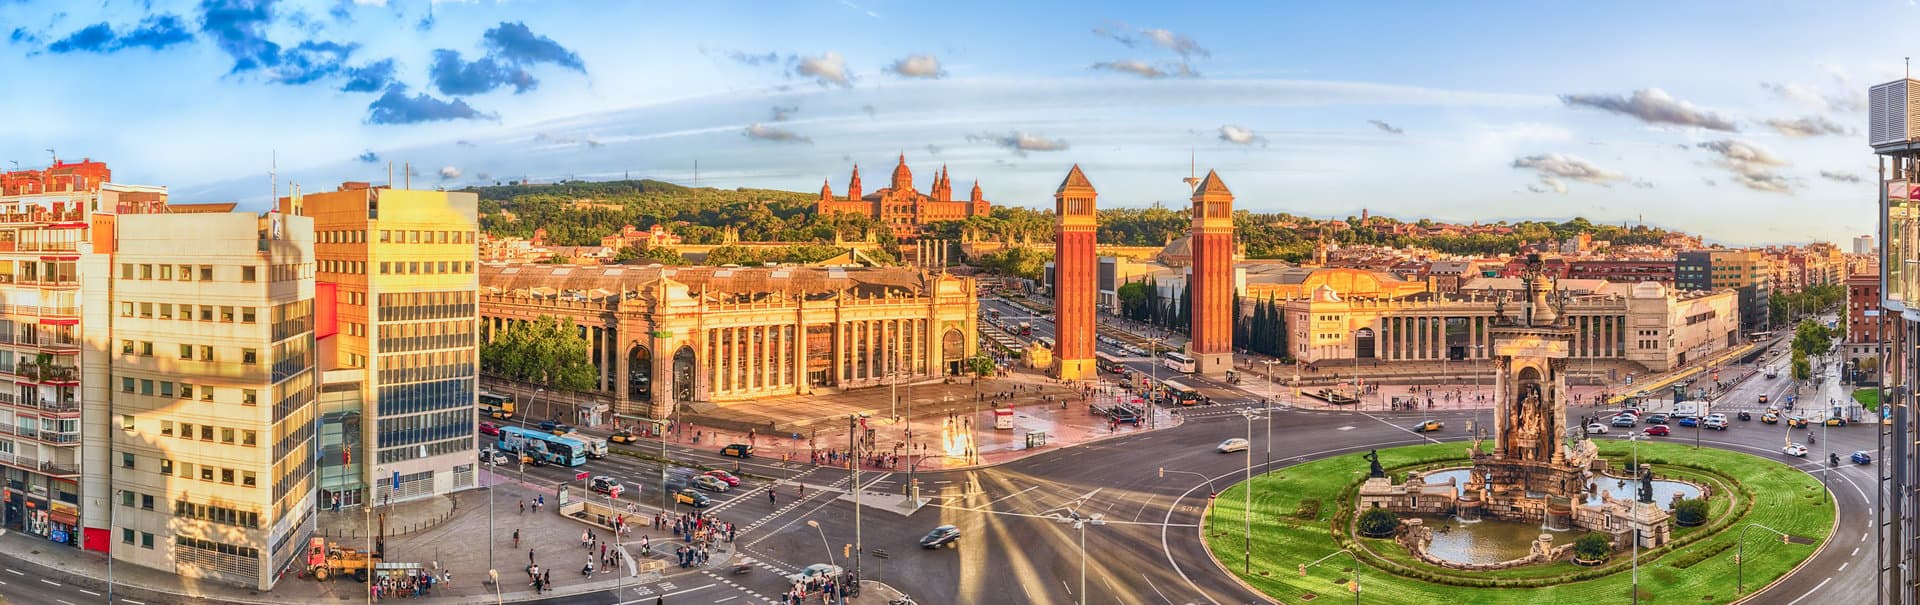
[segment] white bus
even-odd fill
[[[1195,361],[1191,358],[1179,352],[1168,352],[1163,355],[1163,362],[1165,366],[1174,371],[1182,373],[1191,373],[1195,371]]]

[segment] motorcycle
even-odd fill
[[[902,595],[902,596],[888,601],[888,605],[918,605],[910,596]]]

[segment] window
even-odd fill
[[[150,511],[154,509],[154,497],[149,494],[141,494],[141,508]]]
[[[214,393],[215,389],[210,386],[200,388],[201,393],[200,400],[204,402],[210,402],[214,401]]]
[[[193,265],[179,265],[178,276],[179,274],[179,280],[186,281],[192,281],[193,277]]]
[[[150,379],[140,379],[140,395],[149,395],[149,396],[154,394],[154,381]]]
[[[134,341],[130,340],[123,340],[121,348],[123,354],[131,355],[134,351]]]
[[[161,423],[161,435],[166,436],[174,436],[174,422],[169,420],[163,420]]]
[[[257,361],[258,354],[256,349],[247,348],[249,349],[243,349],[243,356],[242,354],[243,363],[250,365],[255,364]]]
[[[242,471],[242,485],[246,487],[255,487],[257,484],[257,479],[255,471]]]
[[[257,445],[257,432],[254,430],[242,430],[242,445],[249,447],[253,447]]]
[[[179,384],[179,397],[185,399],[192,399],[194,395],[194,387],[192,384],[184,383]]]
[[[200,357],[201,361],[214,361],[213,347],[209,345],[200,345]]]
[[[129,507],[133,506],[135,493],[129,490],[121,490],[122,500],[122,506]]]
[[[213,281],[213,267],[210,265],[199,265],[199,281]]]
[[[194,425],[190,423],[183,423],[181,425],[181,438],[190,439],[194,437]]]
[[[243,389],[243,396],[242,401],[243,405],[257,405],[257,391],[253,389]]]
[[[174,280],[174,265],[163,264],[158,266],[159,272],[158,278],[162,280]]]
[[[235,480],[235,470],[228,468],[221,468],[221,482],[227,484],[232,484]]]
[[[145,549],[152,549],[154,544],[154,534],[147,532],[141,532],[141,547]],[[147,509],[151,510],[152,506],[148,506]]]
[[[380,274],[390,274],[390,269],[391,263],[387,261],[382,261],[380,264]]]
[[[179,347],[179,358],[183,360],[189,360],[193,359],[194,346],[189,344],[181,344]]]
[[[134,279],[134,266],[130,263],[123,263],[121,266],[121,278],[129,280]]]
[[[224,323],[233,323],[235,316],[235,308],[232,306],[220,306],[220,321]]]
[[[379,243],[391,243],[392,231],[388,230],[380,230]]]
[[[257,310],[253,307],[242,307],[241,314],[242,322],[249,324],[256,323],[257,319]]]
[[[257,275],[257,267],[253,266],[242,266],[242,281],[251,283],[256,281]]]
[[[210,425],[199,425],[199,436],[202,441],[213,441],[213,429],[215,428]]]
[[[142,264],[140,267],[140,279],[145,280],[149,280],[153,278],[153,266],[150,264]]]
[[[134,313],[134,303],[129,301],[121,303],[121,317],[132,317]]]
[[[213,306],[209,305],[199,305],[199,321],[213,321]]]
[[[130,453],[122,453],[122,464],[123,468],[130,469],[134,468],[134,454]]]
[[[123,528],[122,533],[123,543],[130,545],[134,543],[134,530],[127,528]]]
[[[161,303],[159,306],[159,312],[158,317],[161,319],[173,319],[173,309],[174,305],[170,303]]]
[[[165,397],[174,397],[174,391],[175,383],[168,381],[161,381],[159,384],[159,395]]]
[[[203,465],[200,469],[200,479],[204,481],[212,481],[214,477],[214,469]]]
[[[181,462],[180,467],[181,471],[179,476],[186,478],[193,478],[195,463],[187,462]]]
[[[221,442],[224,444],[231,444],[235,443],[235,429],[223,427],[221,430]]]
[[[173,461],[170,459],[161,459],[160,464],[161,473],[167,475],[173,474]]]
[[[140,355],[149,357],[153,355],[154,343],[150,341],[142,341],[140,344]]]
[[[123,431],[130,431],[134,430],[134,416],[132,415],[123,414],[121,417],[121,427]]]

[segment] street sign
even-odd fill
[[[583,471],[576,474],[575,479],[578,480],[584,480],[589,477],[589,473],[584,471]]]

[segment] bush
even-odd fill
[[[1681,556],[1674,558],[1671,563],[1675,568],[1685,569],[1721,553],[1734,546],[1736,542],[1723,540],[1718,542],[1702,546],[1688,551]]]
[[[1706,523],[1709,512],[1707,500],[1700,498],[1682,500],[1674,506],[1674,519],[1677,524],[1684,527],[1694,527]]]
[[[1305,498],[1299,503],[1295,514],[1296,518],[1304,520],[1310,520],[1317,519],[1320,514],[1322,506],[1321,500],[1316,498]]]
[[[1611,553],[1612,547],[1611,542],[1606,535],[1599,533],[1589,533],[1574,541],[1573,551],[1577,559],[1582,561],[1593,562],[1604,560]]]
[[[1360,514],[1358,521],[1358,529],[1361,534],[1369,537],[1378,538],[1390,536],[1396,532],[1399,521],[1396,514],[1389,510],[1382,508],[1371,508]]]

